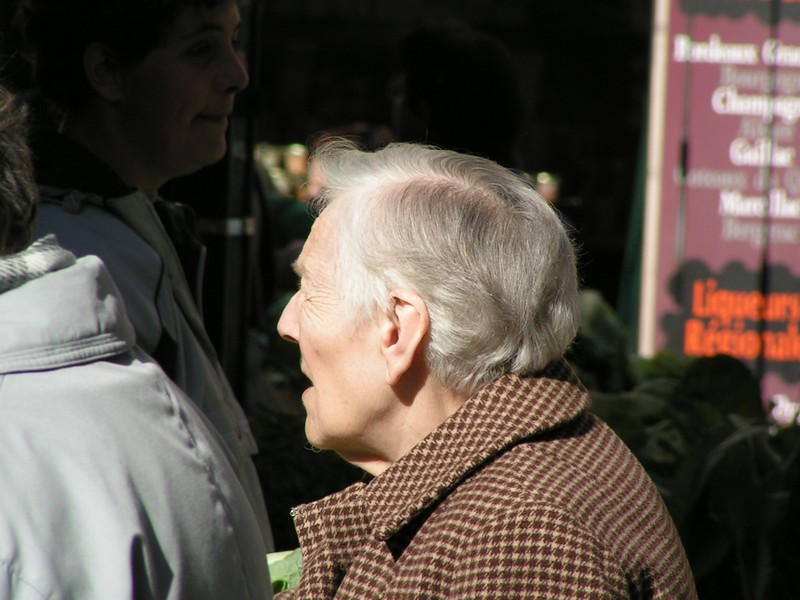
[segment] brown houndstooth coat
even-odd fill
[[[503,376],[471,397],[454,415],[386,471],[368,483],[358,483],[338,493],[294,510],[295,522],[304,555],[304,572],[298,589],[278,595],[281,600],[364,599],[524,598],[585,600],[618,598],[697,599],[685,552],[659,494],[639,463],[610,429],[588,412],[589,396],[562,362],[536,377]]]

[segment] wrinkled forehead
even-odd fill
[[[323,284],[331,281],[332,277],[334,245],[336,226],[336,216],[334,211],[324,210],[316,219],[300,254],[294,264],[294,271],[302,278],[307,279],[310,283]]]

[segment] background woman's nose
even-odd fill
[[[250,79],[245,60],[243,56],[233,48],[229,56],[225,61],[216,79],[216,85],[220,91],[237,93],[245,89],[249,84]]]

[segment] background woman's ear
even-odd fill
[[[423,359],[421,352],[430,326],[429,315],[425,302],[418,293],[408,290],[393,290],[390,294],[390,308],[387,320],[382,331],[382,351],[386,365],[387,381],[388,385],[396,385],[401,379],[412,367],[415,361]]]
[[[104,99],[111,102],[119,101],[122,97],[122,87],[121,82],[122,78],[121,67],[113,50],[106,45],[98,42],[93,42],[85,49],[83,62],[85,74],[92,88]]]

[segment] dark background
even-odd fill
[[[247,193],[254,179],[246,164],[247,151],[256,141],[276,144],[307,143],[320,132],[362,126],[371,129],[390,126],[390,104],[386,86],[393,74],[394,53],[402,36],[424,21],[439,18],[457,18],[504,41],[511,49],[524,89],[527,110],[518,148],[522,168],[530,173],[549,170],[562,178],[560,208],[575,226],[583,286],[598,289],[613,307],[617,304],[620,281],[631,277],[621,271],[646,113],[652,2],[646,0],[253,0],[242,4],[244,47],[252,74],[252,86],[239,98],[240,119],[234,119],[231,130],[233,154],[225,161],[171,187],[175,197],[193,204],[202,218],[218,221],[254,215]],[[208,235],[209,256],[205,304],[208,329],[220,352],[222,361],[238,391],[242,378],[241,339],[250,318],[270,296],[270,229],[268,212],[255,216],[266,224],[257,248],[244,236]],[[19,58],[20,41],[10,24],[17,0],[0,0],[0,74],[4,83],[20,89],[30,85],[25,63]],[[263,279],[255,294],[248,289],[256,273]]]
[[[264,59],[260,68],[258,137],[276,143],[305,142],[321,130],[360,122],[371,125],[390,124],[386,87],[392,72],[393,52],[401,36],[425,19],[452,16],[502,39],[512,50],[526,95],[527,115],[517,151],[527,172],[549,171],[561,175],[561,208],[578,228],[577,237],[582,249],[581,272],[585,286],[599,289],[610,303],[616,303],[629,211],[634,191],[638,152],[644,129],[649,62],[651,6],[648,0],[565,0],[551,1],[500,0],[464,2],[460,0],[271,0],[262,7],[261,45]]]

